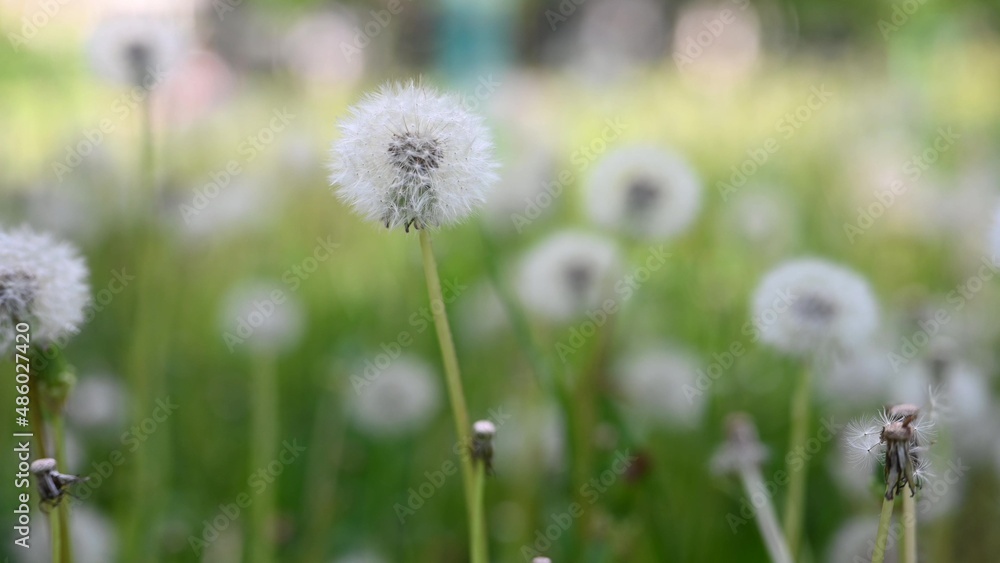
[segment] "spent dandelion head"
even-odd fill
[[[922,484],[921,476],[926,474],[926,467],[922,462],[928,446],[932,443],[934,436],[933,422],[927,417],[922,415],[920,408],[915,405],[903,403],[885,408],[875,416],[861,421],[853,421],[848,427],[848,445],[854,453],[853,457],[858,463],[869,464],[876,460],[883,464],[887,499],[891,499],[908,487],[912,496]]]
[[[566,321],[590,309],[598,307],[612,289],[613,279],[620,267],[620,259],[617,246],[610,240],[597,235],[573,231],[564,231],[550,236],[527,253],[522,260],[516,286],[518,294],[527,307],[541,316],[557,321]]]
[[[341,137],[333,146],[330,182],[338,187],[336,194],[360,215],[391,229],[401,226],[405,229],[443,226],[459,223],[484,204],[488,191],[498,178],[490,133],[480,117],[467,110],[458,96],[439,92],[427,86],[411,82],[386,84],[350,109],[352,114],[339,122]]]
[[[765,276],[753,296],[753,320],[762,341],[784,352],[799,355],[816,354],[820,352],[852,349],[868,340],[878,326],[878,305],[868,283],[857,274],[838,265],[819,259],[800,259],[784,263]]]
[[[701,185],[697,175],[681,157],[670,151],[656,146],[640,145],[618,149],[599,161],[586,183],[586,204],[589,215],[599,224],[617,229],[640,238],[658,240],[670,238],[686,230],[695,219],[701,203]]]
[[[731,413],[726,420],[726,440],[716,451],[710,465],[713,471],[718,474],[738,472],[745,468],[759,466],[768,458],[768,450],[760,441],[757,429],[750,414],[742,413]]]
[[[0,354],[13,343],[17,323],[29,323],[32,341],[45,344],[61,340],[77,332],[85,317],[85,309],[90,301],[87,266],[74,247],[58,241],[46,234],[38,234],[26,228],[0,232]]]
[[[103,20],[95,29],[90,39],[89,52],[92,65],[98,74],[109,81],[149,90],[181,59],[187,48],[187,36],[181,27],[168,19],[136,15],[123,15]]]

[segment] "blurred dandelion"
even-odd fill
[[[637,145],[615,150],[597,163],[585,186],[587,212],[594,221],[601,225],[613,228],[642,239],[664,240],[683,232],[694,222],[701,205],[701,183],[695,172],[679,155],[657,146]]]
[[[611,292],[614,278],[621,266],[619,251],[612,241],[600,236],[577,231],[561,231],[545,239],[523,257],[516,283],[517,292],[526,307],[541,316],[556,321],[568,321],[590,309],[598,307]]]
[[[664,347],[623,358],[614,371],[615,380],[628,406],[627,411],[666,425],[684,428],[696,428],[700,422],[705,406],[706,394],[687,394],[682,389],[695,387],[697,376],[698,362],[690,354]]]
[[[417,433],[430,421],[440,406],[440,392],[431,368],[423,361],[414,357],[400,357],[373,379],[358,386],[355,393],[346,393],[345,398],[345,408],[349,411],[356,426],[362,431],[375,437],[390,437]]]
[[[107,80],[148,90],[186,54],[188,39],[183,29],[169,20],[149,16],[123,15],[103,20],[96,28],[91,37],[89,47],[90,60],[95,71]]]

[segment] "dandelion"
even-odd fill
[[[756,427],[751,417],[743,413],[733,413],[726,420],[727,440],[716,452],[711,463],[713,470],[719,473],[735,473],[739,475],[746,495],[754,499],[753,503],[757,510],[756,521],[773,563],[791,563],[792,559],[778,522],[770,494],[760,494],[767,489],[760,471],[760,466],[768,457],[767,449],[760,443]],[[759,496],[763,496],[763,502],[758,501]]]
[[[330,181],[339,187],[336,194],[360,215],[391,229],[402,226],[406,229],[453,225],[465,219],[485,203],[488,190],[498,179],[490,134],[480,117],[466,110],[458,96],[440,93],[429,87],[411,82],[406,84],[386,84],[352,108],[350,116],[339,123],[342,138],[334,144]]]
[[[542,316],[555,321],[567,321],[589,310],[599,307],[613,290],[614,277],[621,267],[618,249],[613,242],[600,236],[574,231],[564,231],[549,237],[529,252],[522,260],[516,283],[517,292],[526,307]]]
[[[784,352],[814,360],[821,358],[821,353],[850,351],[867,342],[876,328],[878,320],[878,307],[868,284],[855,273],[829,262],[817,259],[801,259],[784,263],[763,278],[752,299],[753,323],[760,340]],[[806,365],[790,400],[790,447],[793,452],[804,447],[808,438],[812,366]],[[805,469],[790,467],[789,493],[786,498],[785,521],[786,534],[793,557],[797,555],[805,500]]]
[[[430,366],[418,358],[405,356],[395,359],[393,363],[370,380],[366,380],[355,388],[355,393],[347,394],[345,407],[349,410],[354,422],[360,430],[375,437],[391,437],[419,432],[429,422],[440,406],[440,393]]]
[[[97,373],[81,377],[66,405],[66,416],[77,427],[99,430],[118,430],[127,418],[128,395],[120,380],[110,375]]]
[[[754,322],[762,341],[784,352],[800,355],[851,348],[868,341],[878,324],[878,306],[868,283],[855,273],[838,265],[819,259],[800,259],[782,264],[763,279],[754,294],[753,303]]]
[[[277,283],[263,280],[242,281],[226,294],[220,312],[220,325],[223,331],[223,340],[229,350],[233,351],[244,344],[255,353],[269,355],[289,350],[299,343],[304,329],[305,315],[301,304]]]
[[[614,374],[618,385],[630,411],[667,425],[692,428],[698,425],[704,410],[706,396],[702,393],[690,393],[695,388],[699,365],[695,358],[685,352],[676,351],[669,348],[660,348],[647,351],[625,359],[617,365]]]
[[[0,231],[0,354],[9,351],[16,333],[16,326],[23,322],[29,324],[31,341],[37,344],[61,342],[78,331],[85,318],[85,308],[91,302],[88,281],[88,268],[76,249],[67,243],[60,242],[46,234],[38,234],[26,228]]]
[[[474,423],[472,433],[473,437],[472,446],[470,452],[475,468],[474,497],[471,510],[470,525],[472,529],[472,541],[470,545],[470,552],[471,560],[484,562],[488,560],[487,535],[485,524],[485,510],[484,503],[485,477],[493,473],[492,465],[493,457],[493,442],[497,429],[495,424],[489,420],[480,420]]]
[[[701,205],[701,184],[696,174],[680,156],[660,147],[641,145],[618,149],[600,161],[587,181],[585,190],[587,211],[592,219],[599,224],[617,229],[639,238],[661,240],[675,236],[688,228],[694,221]]]
[[[109,81],[149,90],[166,72],[180,60],[187,50],[188,41],[183,29],[169,20],[147,16],[127,15],[107,19],[101,22],[94,31],[89,44],[89,53],[92,65],[98,74]]]
[[[851,422],[847,430],[849,443],[854,452],[856,463],[869,464],[878,459],[884,470],[885,493],[872,562],[879,563],[884,560],[886,545],[894,498],[908,488],[909,495],[903,495],[904,559],[908,562],[915,561],[916,544],[915,531],[916,514],[913,497],[929,476],[929,464],[926,458],[926,451],[934,436],[933,422],[921,413],[919,407],[905,403],[888,407],[869,419]]]

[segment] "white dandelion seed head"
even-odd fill
[[[769,456],[768,450],[760,441],[757,429],[752,418],[747,413],[733,413],[727,416],[726,425],[726,440],[715,452],[710,462],[710,467],[713,473],[720,474],[740,472],[752,467],[759,467]]]
[[[478,420],[473,425],[473,434],[478,437],[491,438],[496,435],[496,425],[489,420]]]
[[[868,341],[878,326],[878,305],[867,281],[852,271],[838,265],[819,259],[798,259],[781,264],[764,277],[753,296],[753,321],[759,331],[761,340],[786,353],[802,355],[853,349]]]
[[[389,437],[415,433],[426,426],[440,408],[440,392],[433,369],[420,359],[413,357],[400,357],[371,379],[356,387],[356,392],[345,393],[345,400],[354,422],[360,430],[372,436]]]
[[[415,226],[419,228],[452,225],[465,219],[485,203],[488,191],[498,179],[490,132],[479,116],[469,111],[458,96],[440,93],[432,88],[410,82],[386,84],[351,108],[351,115],[339,122],[341,138],[333,144],[330,182],[338,187],[337,196],[365,218],[390,228]]]
[[[869,471],[877,464],[882,462],[885,452],[885,445],[881,438],[882,428],[890,422],[884,410],[875,415],[853,420],[847,425],[841,445],[845,457],[854,465]]]
[[[88,47],[91,63],[98,75],[114,83],[148,88],[154,84],[186,55],[188,50],[188,35],[182,27],[169,19],[139,15],[121,15],[101,21],[92,34]]]
[[[699,363],[691,354],[668,347],[663,347],[646,351],[624,359],[615,367],[614,374],[615,380],[629,408],[629,412],[633,412],[647,419],[671,426],[689,428],[697,426],[704,410],[706,397],[704,393],[690,394],[686,390],[695,388]]]
[[[509,325],[507,310],[500,296],[490,281],[483,281],[478,283],[466,294],[459,299],[456,309],[457,324],[463,337],[468,339],[479,345],[494,345],[496,336]]]
[[[66,415],[78,428],[97,430],[113,430],[121,428],[127,419],[128,395],[120,379],[107,374],[98,373],[84,376],[79,378],[66,404]]]
[[[301,339],[305,326],[305,314],[303,305],[280,284],[266,280],[250,280],[241,282],[229,290],[220,309],[220,325],[226,345],[233,351],[245,346],[250,350],[263,353],[280,353],[295,347]]]
[[[694,222],[701,205],[701,185],[696,173],[679,155],[660,147],[648,145],[636,145],[615,150],[599,161],[586,181],[585,192],[587,212],[596,223],[622,231],[639,238],[654,240],[668,239],[684,231]]]
[[[59,242],[47,234],[37,234],[26,227],[0,232],[0,353],[8,349],[14,340],[16,323],[29,322],[32,341],[40,343],[56,342],[77,332],[85,317],[85,309],[91,300],[88,279],[88,268],[76,249],[68,243]]]
[[[561,410],[554,405],[548,404],[538,405],[524,404],[522,398],[508,400],[501,404],[511,406],[509,419],[504,422],[502,429],[504,438],[496,442],[495,449],[495,465],[498,478],[505,479],[523,480],[526,476],[537,474],[540,468],[553,472],[563,471],[566,466],[565,422]]]
[[[574,231],[562,231],[543,240],[523,257],[516,281],[517,293],[527,308],[541,316],[554,321],[567,321],[587,311],[599,308],[612,291],[615,276],[620,272],[621,262],[617,246],[610,240],[600,236]]]

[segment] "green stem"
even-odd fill
[[[479,461],[475,466],[471,525],[472,537],[470,552],[472,563],[488,563],[488,546],[486,534],[484,507],[485,475],[485,463]]]
[[[917,517],[915,507],[915,500],[912,495],[904,491],[902,500],[903,546],[903,563],[917,563],[917,546],[916,525]]]
[[[326,550],[329,531],[332,527],[335,513],[338,480],[338,470],[341,466],[341,461],[345,440],[346,424],[340,417],[340,409],[333,397],[328,393],[324,393],[325,400],[321,401],[317,410],[311,434],[313,449],[309,458],[303,503],[307,514],[300,561],[306,563],[322,560]]]
[[[778,522],[777,516],[770,495],[764,495],[764,502],[762,506],[758,507],[755,519],[771,559],[771,563],[792,563],[790,552]],[[752,498],[756,492],[766,490],[759,468],[755,466],[750,466],[742,469],[740,473],[743,486],[748,498]]]
[[[803,523],[803,517],[805,506],[806,480],[808,468],[805,457],[798,456],[799,468],[788,467],[789,486],[785,509],[785,534],[790,552],[794,558],[798,552]],[[792,399],[791,410],[791,433],[789,447],[789,452],[803,452],[808,438],[811,383],[811,370],[807,367],[803,372]]]
[[[458,441],[465,449],[471,445],[470,434],[470,425],[456,352],[445,308],[445,304],[429,232],[425,229],[419,229],[419,236],[429,297],[440,347],[449,397],[453,413]],[[473,478],[474,470],[471,455],[460,455],[465,495],[469,519],[472,519]]]
[[[50,528],[51,544],[51,554],[53,563],[62,563],[62,536],[59,513],[59,510],[49,511],[48,516]]]
[[[60,559],[61,563],[72,563],[73,559],[69,517],[69,502],[61,502],[57,509],[58,513],[60,544]],[[54,413],[52,416],[52,422],[54,431],[55,445],[55,453],[58,463],[63,463],[67,460],[65,442],[66,444],[63,418],[62,413]]]
[[[249,438],[251,450],[251,459],[250,473],[253,474],[264,468],[275,459],[278,439],[278,418],[276,369],[274,356],[263,355],[255,358],[251,386],[251,434]],[[271,483],[263,490],[250,508],[251,517],[250,558],[253,563],[271,563],[274,559],[274,536],[270,527],[275,509],[275,484]]]
[[[885,559],[885,555],[893,507],[893,500],[886,497],[884,497],[879,521],[878,530],[875,542],[875,546],[872,557],[872,563],[883,563]]]

